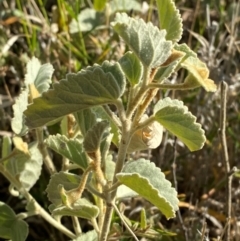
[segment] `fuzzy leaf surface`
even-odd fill
[[[156,74],[154,77],[154,81],[161,82],[170,77],[171,75],[175,70],[175,69],[179,63],[183,58],[185,55],[185,53],[181,51],[173,50],[172,54],[170,56],[162,66],[158,69]]]
[[[78,13],[77,19],[75,18],[72,19],[69,25],[69,30],[71,34],[74,34],[80,32],[92,31],[95,28],[103,23],[101,16],[95,9],[91,8],[86,8],[82,10],[81,11],[79,15]]]
[[[68,191],[75,188],[79,185],[81,179],[80,176],[71,173],[61,172],[60,172],[53,175],[52,175],[46,190],[48,198],[55,206],[59,206],[62,204],[62,200],[58,188],[59,184],[61,184],[63,185],[65,190]]]
[[[37,142],[33,143],[32,143],[28,146],[28,150],[29,154],[21,153],[21,152],[17,155],[8,160],[4,163],[5,167],[13,176],[17,176],[19,180],[27,191],[31,189],[38,179],[41,173],[42,166],[43,160],[42,161],[42,156],[37,146]]]
[[[167,32],[166,39],[169,40],[173,41],[173,43],[178,42],[181,38],[183,30],[182,21],[179,11],[176,7],[174,1],[172,0],[156,0],[159,17],[160,25],[160,29],[165,29]]]
[[[90,129],[89,129],[84,139],[84,141],[83,143],[85,151],[89,153],[97,151],[97,150],[100,146],[100,144],[104,136],[104,134],[109,126],[109,125],[108,121],[100,121],[102,122],[98,122]]]
[[[196,117],[191,114],[188,110],[187,106],[184,106],[183,102],[178,100],[172,100],[168,97],[161,100],[154,106],[155,120],[157,121],[170,132],[175,135],[188,147],[190,151],[194,151],[198,150],[202,148],[204,144],[206,139],[204,133],[204,131],[199,123],[196,123]]]
[[[23,135],[27,133],[28,128],[27,127],[24,123],[24,118],[25,120],[23,113],[27,108],[28,104],[28,90],[26,89],[21,92],[21,93],[17,98],[15,103],[13,106],[14,117],[12,118],[11,125],[13,132],[18,135]]]
[[[185,44],[177,44],[177,42],[174,46],[174,49],[178,51],[184,52],[185,54],[185,55],[182,59],[181,61],[183,61],[187,59],[189,57],[193,57],[197,58],[197,54],[192,50],[184,43]]]
[[[70,139],[63,135],[58,134],[54,136],[49,136],[45,141],[45,142],[47,146],[63,156],[69,159],[73,162],[80,166],[83,170],[87,168],[88,166],[88,160],[86,155],[84,151],[83,152],[82,142],[83,141],[78,138],[72,138]]]
[[[137,57],[134,53],[129,51],[130,52],[125,53],[123,57],[119,60],[119,62],[123,71],[127,77],[127,78],[132,86],[138,84],[141,79],[143,72],[143,67],[141,63]]]
[[[118,145],[119,141],[119,132],[120,132],[118,127],[112,119],[106,112],[104,108],[101,106],[96,106],[98,107],[94,107],[93,110],[97,117],[98,118],[102,120],[108,120],[108,121],[110,124],[111,129],[111,133],[113,134],[112,142],[116,145]]]
[[[63,116],[77,111],[95,106],[113,103],[122,95],[125,87],[125,79],[118,63],[112,64],[106,61],[101,65],[103,66],[95,65],[79,72],[75,74],[73,73],[67,74],[66,79],[60,81],[60,82],[53,85],[53,89],[46,92],[40,97],[35,99],[25,112],[26,118],[26,123],[30,128],[34,128],[42,126],[51,121]]]
[[[116,15],[115,22],[111,23],[114,29],[123,39],[130,48],[136,55],[140,60],[144,66],[154,68],[159,66],[166,61],[166,59],[170,56],[171,52],[172,45],[171,41],[167,41],[165,37],[166,37],[166,30],[160,30],[150,22],[146,23],[141,19],[135,19],[128,17],[126,13],[117,13]]]
[[[94,0],[94,5],[93,6],[96,11],[100,11],[104,10],[107,0]]]
[[[12,209],[6,204],[2,202],[0,202],[0,237],[4,239],[10,239],[16,241],[25,241],[28,235],[28,225],[25,221],[17,219],[16,215]]]
[[[29,84],[34,84],[40,94],[41,94],[49,89],[51,81],[51,78],[54,71],[53,66],[50,64],[49,63],[41,65],[40,61],[36,58],[34,57],[28,62],[27,67],[27,73],[25,77],[25,83],[28,87]]]
[[[72,205],[72,208],[71,208],[64,206],[58,207],[53,210],[52,213],[55,216],[59,216],[57,215],[64,216],[75,216],[86,219],[90,220],[97,217],[99,213],[99,208],[88,201],[87,199],[82,198],[78,200]]]
[[[2,141],[2,149],[1,147],[2,158],[3,158],[7,156],[11,153],[12,149],[12,141],[10,137],[8,136],[3,136]]]
[[[117,190],[116,199],[120,199],[119,200],[126,198],[132,198],[140,195],[127,186],[123,185],[120,185]]]
[[[172,187],[170,182],[166,179],[164,174],[161,170],[148,160],[143,159],[139,159],[135,161],[130,161],[126,163],[121,172],[117,176],[119,182],[125,185],[133,190],[156,206],[168,219],[175,217],[175,211],[178,210],[178,202],[177,194],[176,190]]]
[[[215,92],[217,89],[217,87],[213,80],[209,79],[208,80],[209,75],[209,71],[205,63],[204,63],[197,58],[192,57],[188,57],[182,64],[181,62],[181,67],[187,69],[189,73],[184,82],[185,85],[194,86],[201,86],[207,91],[211,92]]]
[[[140,12],[142,11],[142,7],[141,3],[135,0],[127,0],[129,1],[123,0],[113,0],[108,3],[112,13],[119,12],[125,12],[132,11],[136,12],[136,11]]]
[[[88,130],[92,128],[96,123],[96,116],[92,110],[90,109],[85,109],[74,113],[75,118],[77,122],[81,132],[83,136],[85,136]]]
[[[96,231],[95,230],[91,230],[93,231],[90,231],[86,233],[85,233],[79,237],[71,241],[98,241],[98,236]]]

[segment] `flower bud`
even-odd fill
[[[162,140],[163,127],[157,122],[155,121],[141,129],[137,130],[133,135],[129,144],[127,152],[130,153],[137,151],[157,148],[160,144]],[[149,117],[145,114],[140,120],[139,123],[141,123],[147,119]]]

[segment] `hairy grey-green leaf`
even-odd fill
[[[166,61],[166,59],[171,55],[172,42],[166,40],[166,30],[160,30],[150,22],[146,23],[141,19],[135,19],[128,17],[126,13],[117,13],[115,20],[112,25],[115,31],[123,38],[126,43],[131,49],[138,57],[141,61],[144,66],[154,68],[159,66]]]
[[[46,145],[58,153],[67,158],[78,165],[83,169],[86,169],[88,166],[88,160],[86,155],[82,147],[82,140],[77,137],[73,138],[70,139],[63,135],[58,134],[54,136],[50,135],[45,141]]]
[[[206,139],[204,133],[204,131],[199,123],[196,123],[196,117],[191,114],[188,110],[187,106],[184,106],[183,102],[178,100],[172,100],[168,97],[161,100],[154,106],[155,120],[157,121],[170,132],[175,135],[192,151],[198,150],[202,148],[204,144]]]
[[[23,153],[20,153],[5,162],[5,167],[13,176],[18,177],[19,180],[27,191],[29,191],[39,178],[40,174],[41,174],[42,164],[43,163],[42,156],[37,146],[36,142],[30,144],[28,149],[30,154],[30,156],[27,155]]]
[[[135,0],[113,0],[109,2],[109,7],[112,13],[119,12],[137,11],[140,12],[142,11],[142,7],[141,3]]]
[[[184,57],[185,55],[185,53],[180,51],[173,51],[171,55],[167,61],[157,70],[157,72],[154,77],[154,81],[161,82],[170,77],[173,72],[177,70],[176,69],[179,64]]]
[[[108,120],[110,124],[111,128],[111,133],[113,134],[112,141],[115,145],[118,145],[120,136],[119,134],[120,132],[118,127],[114,121],[112,119],[106,112],[104,108],[101,106],[96,106],[98,107],[94,107],[93,110],[97,117],[98,118],[101,120]],[[114,112],[113,114],[115,114]]]
[[[176,7],[174,1],[172,0],[156,0],[157,4],[158,13],[159,15],[160,27],[161,29],[165,29],[167,32],[166,39],[169,40],[173,41],[173,43],[177,42],[181,39],[183,30],[182,21],[179,11]]]
[[[2,202],[0,202],[0,237],[4,239],[10,239],[14,241],[25,241],[28,235],[28,225],[25,221],[17,219],[15,212],[13,211],[11,207],[10,207],[6,204]]]
[[[99,208],[91,203],[91,202],[84,198],[82,198],[78,200],[70,207],[64,206],[58,207],[51,211],[54,216],[60,215],[61,216],[76,216],[82,218],[91,220],[92,219],[97,217],[99,213]]]
[[[71,190],[72,189],[77,188],[81,180],[81,176],[70,173],[63,172],[59,172],[52,175],[46,190],[48,198],[55,206],[59,206],[62,204],[62,200],[58,189],[59,184],[63,185],[64,189],[67,191]],[[91,177],[89,176],[88,182],[89,182]]]
[[[2,141],[2,147],[1,151],[2,155],[2,158],[6,157],[11,153],[12,149],[12,141],[10,137],[8,136],[3,136]]]
[[[73,34],[80,32],[84,32],[93,30],[95,28],[99,25],[101,24],[101,17],[99,13],[97,12],[92,8],[88,8],[81,10],[80,14],[78,14],[77,19],[73,18],[70,23],[69,26],[70,33]]]
[[[125,53],[125,54],[119,61],[120,64],[122,69],[130,83],[130,84],[134,86],[134,85],[138,84],[141,80],[143,72],[143,67],[141,63],[137,57],[134,53],[129,51],[130,52]]]
[[[178,202],[177,193],[175,189],[174,189],[169,181],[165,179],[164,173],[153,163],[148,160],[142,159],[137,159],[139,160],[127,162],[120,173],[116,175],[119,181],[119,182],[127,186],[136,192],[141,196],[145,198],[157,207],[167,218],[171,218],[175,217],[175,213],[178,209]]]
[[[185,55],[182,59],[181,61],[184,61],[186,58],[191,57],[197,57],[197,54],[192,50],[184,43],[185,44],[177,44],[177,42],[174,46],[174,49],[185,53]]]
[[[117,190],[116,199],[120,199],[119,200],[126,198],[132,198],[140,195],[134,191],[130,188],[124,185],[120,185]]]
[[[24,81],[26,85],[33,84],[34,84],[40,94],[41,94],[49,89],[51,82],[51,78],[54,71],[53,66],[50,64],[49,63],[41,65],[40,61],[36,58],[34,57],[28,62],[27,67],[27,73],[25,77],[25,81]]]
[[[90,109],[85,109],[74,113],[75,118],[77,122],[81,132],[83,136],[85,136],[88,130],[91,129],[96,122],[96,116],[94,112]]]
[[[85,151],[91,153],[91,152],[95,152],[100,146],[101,141],[103,140],[104,134],[109,126],[109,122],[105,120],[105,121],[98,122],[89,130],[88,131],[84,139],[84,141],[83,143]]]
[[[77,111],[95,106],[113,103],[122,95],[125,87],[125,79],[121,71],[119,64],[111,64],[105,61],[102,66],[94,66],[81,71],[76,74],[73,73],[67,74],[66,79],[62,80],[58,83],[53,85],[53,89],[43,93],[42,97],[36,98],[24,113],[26,116],[26,123],[30,128],[34,128],[42,126],[51,121],[63,116]]]
[[[82,235],[77,238],[71,241],[98,241],[98,235],[96,231],[94,230],[90,231],[86,233],[83,233]]]
[[[23,113],[27,108],[28,104],[28,89],[24,89],[26,90],[23,90],[16,100],[15,104],[13,106],[14,117],[12,118],[11,125],[12,129],[16,135],[24,135],[27,133],[28,129],[24,122],[25,122],[25,119]]]

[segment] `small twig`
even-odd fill
[[[231,227],[230,223],[231,217],[231,212],[232,196],[231,191],[232,193],[232,175],[228,175],[231,171],[230,166],[228,152],[227,148],[226,133],[226,110],[227,96],[227,92],[228,86],[226,82],[222,81],[220,87],[221,85],[221,101],[220,120],[220,137],[222,148],[223,161],[225,165],[226,170],[227,182],[227,201],[226,210],[228,222],[226,233],[226,241],[230,241],[230,235]]]
[[[82,232],[80,224],[77,216],[73,216],[71,217],[72,219],[73,227],[75,232],[77,236],[81,234]]]
[[[38,143],[38,148],[41,153],[43,157],[44,164],[45,164],[48,170],[51,175],[55,173],[56,171],[56,169],[52,161],[52,160],[49,155],[48,151],[44,142],[43,133],[43,129],[41,128],[37,128],[36,131],[36,135]]]
[[[177,138],[175,138],[174,145],[174,157],[172,165],[172,169],[174,184],[176,191],[178,190],[178,186],[177,179],[176,170],[177,164],[176,166],[177,150],[176,148]],[[185,239],[186,241],[190,240],[188,238],[188,234],[187,229],[184,224],[181,214],[180,210],[177,210],[177,215],[181,225],[183,231],[184,231]]]
[[[156,83],[152,83],[150,84],[149,84],[147,88],[150,89],[156,88],[170,90],[185,90],[192,89],[195,87],[190,85],[192,84],[187,85],[186,83],[170,84],[164,84]],[[200,86],[196,86],[196,88],[198,87]]]
[[[88,191],[101,198],[104,200],[106,200],[106,199],[105,195],[96,190],[96,189],[89,184],[86,184],[86,189],[87,187]]]
[[[136,241],[140,241],[139,240],[135,234],[131,229],[127,223],[124,219],[124,217],[121,213],[117,207],[113,202],[112,205],[117,213],[119,217],[123,223],[126,228],[130,233]]]
[[[99,234],[100,232],[97,222],[95,218],[93,218],[92,220],[91,218],[91,223],[93,226],[96,232]]]
[[[206,222],[204,221],[201,234],[202,235],[201,240],[202,241],[204,241],[205,237],[206,227]]]
[[[121,128],[121,123],[119,119],[115,113],[113,112],[112,111],[109,107],[108,105],[104,105],[103,107],[106,112],[118,128]]]

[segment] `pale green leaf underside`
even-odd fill
[[[116,199],[121,199],[119,200],[126,198],[132,198],[140,195],[134,191],[130,188],[124,185],[120,185],[117,190]]]
[[[196,117],[191,114],[186,106],[184,106],[182,101],[172,100],[168,97],[161,100],[155,105],[154,111],[155,115],[155,120],[157,121],[170,132],[178,137],[190,150],[190,151],[194,151],[198,150],[202,148],[205,142],[205,138],[204,131],[199,123],[196,123]]]
[[[154,163],[152,163],[148,160],[142,159],[138,159],[140,160],[127,162],[123,168],[122,172],[117,175],[119,182],[125,185],[133,190],[156,206],[167,218],[171,218],[175,217],[175,211],[178,210],[178,201],[177,194],[176,190],[172,187],[170,182],[165,179],[165,175],[161,171],[160,169],[156,167]]]
[[[116,163],[112,160],[112,158],[113,160],[112,155],[108,155],[105,159],[104,162],[104,166],[103,170],[105,175],[105,177],[108,181],[112,181],[113,179]]]
[[[185,43],[183,44],[177,44],[177,42],[174,46],[174,49],[185,53],[185,55],[182,59],[181,61],[183,61],[187,59],[189,57],[195,57],[196,59],[197,55],[193,50],[191,50]]]
[[[167,32],[166,39],[169,40],[173,41],[174,43],[179,41],[181,38],[183,30],[182,24],[182,20],[178,8],[177,10],[173,0],[156,0],[159,17],[160,25],[160,29],[165,29]]]
[[[70,139],[63,135],[57,134],[56,136],[52,136],[50,135],[45,141],[46,145],[50,148],[52,149],[66,158],[67,158],[78,165],[83,169],[86,169],[88,166],[88,160],[86,155],[84,151],[83,152],[82,141],[78,137]]]
[[[11,153],[12,149],[12,139],[8,136],[3,136],[2,141],[2,149],[1,147],[2,158],[6,157],[7,156]]]
[[[168,58],[171,53],[172,44],[171,41],[166,41],[165,37],[167,32],[164,30],[160,30],[150,22],[146,23],[141,19],[135,19],[128,17],[126,13],[117,13],[116,16],[115,22],[112,22],[112,25],[115,31],[123,38],[126,43],[131,49],[138,57],[144,66],[154,68],[160,66]]]
[[[90,231],[84,234],[73,240],[71,241],[98,241],[98,236],[96,231],[95,230],[91,230],[93,231]]]
[[[34,84],[40,94],[48,90],[50,86],[52,74],[53,74],[54,70],[52,65],[48,63],[46,64],[41,65],[41,64],[37,58],[34,57],[28,62],[27,67],[27,73],[25,77],[25,83],[28,87],[29,84]]]
[[[156,75],[154,77],[154,81],[160,82],[160,83],[171,76],[171,75],[175,70],[178,65],[184,57],[185,55],[185,54],[183,51],[181,56],[179,53],[179,56],[173,61],[169,64],[165,66],[166,65],[161,66],[157,71]]]
[[[16,221],[12,223],[12,231],[11,229],[12,236],[12,240],[17,241],[25,241],[28,235],[29,231],[28,224],[23,220],[16,220]]]
[[[143,67],[141,63],[137,57],[134,53],[129,51],[130,52],[125,53],[125,54],[119,61],[120,64],[122,69],[130,83],[133,86],[139,83],[141,79],[143,72]]]
[[[108,3],[109,5],[109,7],[112,13],[117,12],[121,12],[136,11],[141,12],[142,10],[142,6],[138,1],[134,0],[113,0]]]
[[[197,58],[195,57],[191,57],[190,55],[190,57],[185,60],[185,61],[181,63],[181,66],[189,71],[189,75],[186,78],[184,82],[185,85],[201,85],[206,91],[210,91],[215,92],[217,89],[217,87],[213,80],[209,79],[208,80],[209,75],[209,71],[205,63],[204,63]]]
[[[84,141],[83,143],[85,151],[90,153],[93,152],[97,151],[100,147],[100,144],[102,140],[104,134],[106,130],[109,126],[109,125],[108,121],[100,121],[102,122],[98,122],[90,129],[89,129],[84,139]]]
[[[90,109],[85,109],[74,113],[74,115],[80,129],[82,135],[85,136],[88,130],[94,125],[95,125],[96,121],[96,116],[92,110]]]
[[[82,10],[81,11],[79,15],[78,13],[77,19],[75,18],[72,19],[69,25],[69,30],[71,34],[82,32],[91,31],[99,25],[101,24],[101,17],[99,13],[97,12],[92,8],[86,8]]]
[[[11,125],[13,131],[18,135],[25,135],[28,129],[26,125],[24,123],[24,117],[23,112],[27,109],[28,101],[28,91],[26,88],[25,91],[24,89],[16,100],[15,104],[13,106],[14,117],[12,118]]]
[[[25,221],[17,219],[15,214],[13,210],[6,204],[2,202],[0,202],[0,237],[6,239],[10,239],[16,241],[25,241],[27,237],[28,233],[28,225]]]
[[[58,207],[53,210],[52,213],[55,216],[59,215],[62,216],[76,216],[82,218],[91,220],[92,219],[97,217],[99,213],[99,211],[98,207],[89,202],[87,199],[81,198],[73,204],[71,208],[64,206]]]
[[[59,184],[62,184],[65,190],[68,191],[75,188],[79,185],[81,179],[80,176],[70,173],[60,172],[51,176],[51,178],[46,190],[48,197],[48,198],[55,206],[59,206],[62,204],[62,200],[58,189]]]
[[[92,109],[96,115],[96,116],[102,120],[108,120],[108,121],[110,124],[111,128],[111,132],[113,135],[112,141],[115,145],[119,145],[118,144],[120,140],[119,139],[119,130],[117,126],[110,116],[106,113],[105,109],[101,106],[97,106]]]
[[[37,142],[30,144],[28,148],[30,155],[30,156],[27,155],[23,153],[19,153],[19,154],[10,159],[5,162],[5,167],[13,176],[17,176],[23,186],[27,191],[31,189],[31,188],[36,182],[38,180],[41,173],[42,165],[43,161],[42,160],[42,156],[37,146]]]
[[[94,5],[93,6],[96,11],[100,11],[104,10],[104,9],[106,5],[107,0],[94,0]]]
[[[109,62],[105,61],[102,66],[95,65],[79,72],[76,74],[73,73],[67,74],[66,79],[62,80],[58,83],[53,85],[53,89],[43,93],[42,97],[34,99],[34,103],[30,105],[24,114],[26,115],[26,123],[30,128],[34,128],[42,126],[51,121],[63,116],[80,110],[99,105],[114,103],[123,93],[125,86],[125,80],[118,63],[114,64],[110,64]]]

